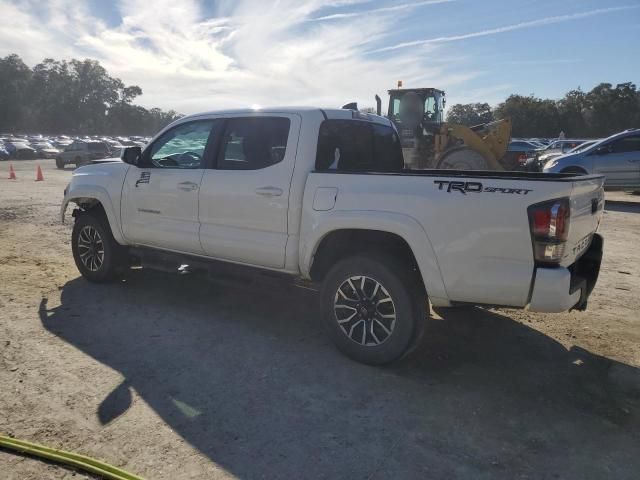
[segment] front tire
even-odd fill
[[[338,262],[326,275],[321,291],[322,317],[327,331],[339,350],[356,361],[373,365],[384,365],[398,359],[408,352],[417,342],[425,322],[426,310],[426,295],[410,268],[399,261],[391,258],[381,259],[363,255],[346,258]]]
[[[114,238],[104,214],[89,212],[79,214],[76,218],[72,234],[72,251],[77,268],[84,278],[92,282],[99,283],[104,283],[115,280],[118,275],[122,273],[126,264],[126,248],[118,244]]]
[[[64,169],[65,165],[64,161],[60,158],[56,158],[55,160],[56,166],[59,169]]]

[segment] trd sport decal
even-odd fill
[[[137,188],[139,184],[149,184],[151,172],[141,172],[141,174],[140,178],[136,181],[135,186]]]
[[[494,187],[489,186],[485,188],[482,183],[478,182],[446,181],[436,180],[433,182],[438,185],[438,190],[445,190],[449,193],[456,191],[465,195],[469,192],[474,193],[480,193],[482,192],[493,193],[520,194],[525,195],[532,191],[531,189]]]

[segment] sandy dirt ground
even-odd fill
[[[334,349],[318,325],[314,293],[294,288],[279,291],[213,285],[196,276],[179,276],[136,270],[121,282],[100,286],[87,283],[78,275],[70,252],[70,225],[61,225],[58,216],[62,192],[73,171],[57,171],[52,161],[42,161],[45,182],[34,182],[36,161],[14,162],[19,180],[7,181],[8,163],[0,165],[0,433],[97,457],[150,479],[303,478],[352,479],[422,478],[471,479],[638,479],[640,460],[640,206],[608,204],[601,230],[605,237],[605,256],[601,275],[586,312],[546,315],[513,310],[472,308],[433,311],[421,346],[411,357],[389,368],[373,368],[349,361]],[[0,450],[1,479],[47,479],[88,478],[79,473]]]

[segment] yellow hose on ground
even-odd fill
[[[51,448],[25,441],[19,440],[6,436],[0,435],[0,447],[24,453],[33,456],[49,460],[62,464],[71,466],[83,471],[99,475],[108,480],[143,480],[142,477],[129,473],[123,470],[86,456]]]

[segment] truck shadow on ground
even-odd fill
[[[502,477],[634,478],[640,465],[637,369],[575,348],[568,350],[551,338],[494,311],[474,308],[439,311],[443,319],[429,319],[424,340],[411,357],[390,368],[374,368],[354,363],[336,352],[318,326],[315,294],[297,289],[265,292],[255,288],[215,287],[198,277],[181,277],[134,270],[125,282],[109,285],[93,285],[78,277],[61,288],[61,306],[49,310],[44,298],[39,309],[43,327],[124,376],[125,380],[96,406],[96,414],[103,424],[127,413],[133,389],[169,426],[203,454],[239,478],[491,478]]]

